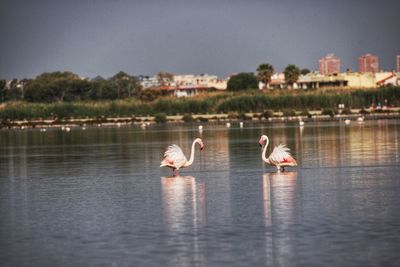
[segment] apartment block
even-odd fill
[[[396,61],[396,65],[397,69],[396,67],[398,73],[400,73],[400,53],[398,56],[397,54]]]
[[[341,61],[339,58],[332,54],[328,54],[328,55],[319,59],[319,70],[320,74],[327,75],[332,74],[336,74],[340,73]]]
[[[368,53],[359,57],[359,72],[362,73],[376,73],[380,71],[379,62],[379,57],[375,55]]]

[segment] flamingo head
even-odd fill
[[[259,140],[259,144],[261,148],[263,146],[265,142],[268,137],[266,135],[262,135]]]
[[[204,148],[204,144],[202,140],[203,139],[198,138],[195,140],[198,144],[199,142],[200,148],[201,152]]]

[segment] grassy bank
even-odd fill
[[[243,113],[248,112],[281,111],[285,112],[330,109],[336,109],[338,105],[342,103],[354,109],[361,109],[369,106],[373,103],[384,103],[386,99],[389,106],[400,106],[400,88],[395,87],[377,89],[348,91],[341,90],[329,91],[287,91],[276,96],[276,92],[270,93],[249,91],[238,93],[225,92],[199,96],[192,98],[183,98],[163,97],[150,102],[145,102],[135,99],[112,101],[80,102],[39,103],[17,102],[4,103],[0,108],[0,119],[3,121],[45,119],[88,118],[151,116],[161,113],[168,115],[174,115],[190,113],[195,114],[227,113],[232,112]]]

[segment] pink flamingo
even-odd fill
[[[259,143],[261,147],[266,143],[263,150],[262,151],[262,158],[264,162],[271,165],[276,166],[278,171],[283,170],[284,172],[284,167],[289,166],[297,166],[297,163],[290,153],[290,149],[286,147],[286,145],[281,144],[275,147],[273,151],[270,155],[269,158],[266,158],[266,150],[268,146],[269,142],[269,138],[265,135],[262,135],[259,141]]]
[[[203,150],[204,146],[203,142],[200,138],[196,138],[193,142],[192,145],[190,157],[189,161],[187,160],[180,147],[179,146],[174,144],[169,146],[164,154],[164,158],[161,162],[160,168],[161,167],[168,167],[170,168],[172,172],[171,173],[173,177],[176,169],[177,172],[178,177],[179,175],[179,170],[180,168],[184,168],[189,166],[193,163],[194,159],[194,151],[195,145],[197,142],[200,146],[200,150]]]

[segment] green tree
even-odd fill
[[[7,93],[6,84],[6,80],[0,80],[0,103],[3,102],[7,101]]]
[[[227,85],[227,89],[231,91],[236,91],[250,89],[257,89],[258,85],[257,79],[253,73],[239,73],[239,74],[232,76],[229,80]]]
[[[117,89],[117,94],[119,99],[136,96],[140,93],[141,89],[142,89],[138,79],[136,77],[129,75],[126,73],[122,71],[121,71],[116,74],[110,79],[115,85]]]
[[[305,69],[301,69],[300,73],[302,74],[300,75],[305,75],[311,72],[308,68],[303,68]]]
[[[292,87],[293,85],[293,83],[297,82],[298,79],[300,75],[300,70],[296,65],[290,64],[284,69],[285,80],[289,87]]]
[[[262,82],[266,85],[268,85],[269,84],[271,80],[271,76],[273,75],[274,71],[274,67],[271,65],[267,63],[266,63],[259,65],[259,67],[257,69],[257,80]]]
[[[76,97],[76,93],[74,96],[74,91],[80,91],[75,89],[74,88],[74,84],[82,80],[78,75],[71,72],[65,71],[67,72],[60,72],[44,73],[38,76],[33,80],[26,82],[25,94],[24,96],[26,100],[34,102],[39,102],[64,101],[64,97],[67,95],[68,100],[74,100]]]

